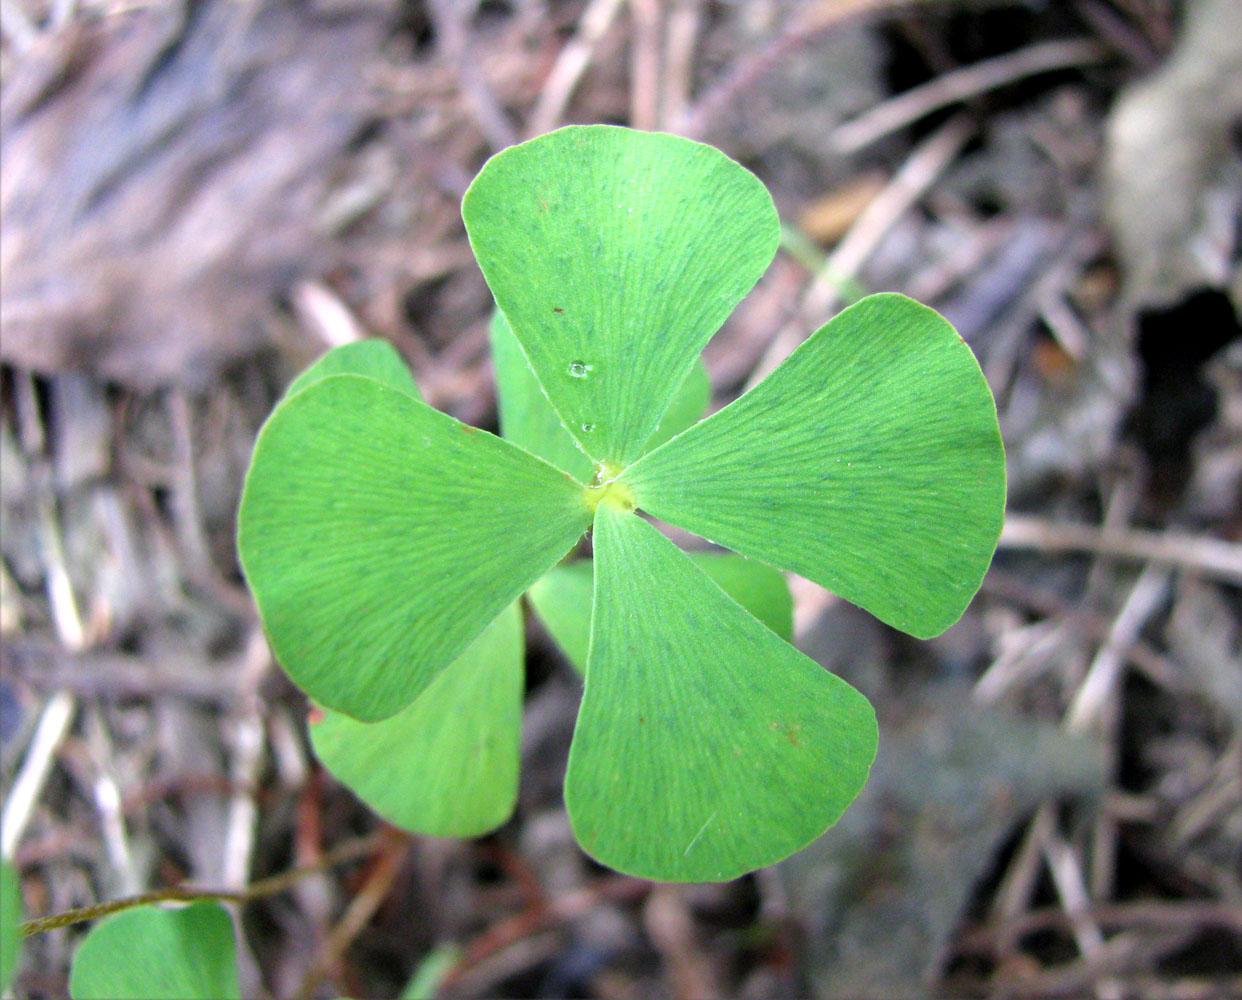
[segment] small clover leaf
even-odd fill
[[[491,158],[463,196],[463,215],[473,250],[491,290],[556,413],[590,458],[624,465],[639,457],[705,343],[764,272],[779,245],[779,221],[770,195],[758,179],[712,147],[669,135],[602,126],[571,126],[508,149]]]
[[[405,708],[498,614],[575,545],[591,519],[579,483],[516,446],[453,419],[371,377],[345,374],[328,376],[281,402],[259,434],[239,513],[239,552],[276,656],[295,681],[317,702],[363,721],[379,721]]]
[[[937,635],[958,619],[983,580],[1002,527],[1005,491],[1003,452],[992,396],[967,345],[938,313],[901,295],[881,293],[853,305],[816,332],[760,384],[730,405],[627,468],[622,477],[647,512],[745,554],[803,575],[902,630],[921,638]]]
[[[310,727],[315,754],[332,773],[381,816],[401,828],[433,836],[469,837],[488,832],[508,820],[517,796],[524,651],[521,616],[516,605],[509,606],[405,709],[381,722],[363,723],[331,710]]]
[[[601,503],[595,519],[595,598],[587,678],[566,777],[566,802],[576,836],[590,855],[618,870],[660,880],[695,881],[730,879],[785,857],[805,846],[835,821],[862,788],[876,751],[876,720],[868,700],[751,617],[647,521]]]
[[[421,401],[422,397],[408,367],[391,343],[377,339],[366,339],[338,346],[327,352],[298,376],[286,389],[285,398],[292,396],[332,375],[349,374],[369,377]]]
[[[117,913],[100,921],[79,945],[73,959],[68,991],[75,1000],[240,1000],[233,922],[226,909],[216,902],[199,902],[175,910],[154,906],[143,906]]]

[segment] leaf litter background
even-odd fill
[[[236,889],[296,867],[330,863],[243,907],[243,991],[254,996],[396,996],[418,969],[437,996],[1221,997],[1242,995],[1242,348],[1238,336],[1242,14],[1235,0],[1073,0],[1069,2],[652,0],[123,4],[4,0],[0,57],[0,355],[3,359],[0,739],[4,852],[16,858],[29,917],[171,884]],[[883,746],[868,790],[833,831],[791,861],[726,885],[659,887],[590,864],[572,842],[560,789],[580,686],[571,668],[532,625],[519,812],[499,833],[474,843],[414,838],[384,828],[316,765],[305,738],[307,705],[271,661],[237,571],[232,522],[252,436],[289,378],[327,346],[370,334],[394,341],[430,402],[467,421],[495,427],[485,292],[457,212],[461,191],[491,150],[571,120],[666,128],[710,141],[754,169],[772,191],[787,228],[783,252],[705,353],[717,407],[757,380],[828,316],[864,290],[903,290],[942,310],[977,352],[997,398],[1010,457],[1011,509],[994,568],[961,624],[924,644],[795,579],[797,643],[876,702]],[[68,959],[80,928],[30,938],[16,996],[64,996]]]

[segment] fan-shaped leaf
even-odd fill
[[[416,700],[396,715],[376,723],[363,723],[331,711],[310,727],[315,753],[330,771],[381,816],[403,829],[426,835],[468,837],[488,832],[505,822],[513,810],[517,792],[523,676],[523,640],[521,620],[516,604],[509,607],[451,664],[440,672]]]
[[[813,335],[758,387],[639,461],[622,474],[641,507],[656,516],[747,555],[808,577],[894,626],[920,637],[935,635],[957,620],[977,589],[991,559],[1003,519],[1005,491],[1004,457],[993,400],[973,355],[951,326],[932,310],[901,295],[874,295],[847,309]]]
[[[78,947],[72,963],[69,990],[74,1000],[232,1000],[240,997],[232,920],[226,910],[216,902],[199,902],[184,908],[172,909],[144,906],[111,915],[96,925]]]
[[[569,762],[565,800],[581,846],[603,863],[636,876],[675,881],[724,880],[776,861],[805,846],[835,821],[862,787],[877,746],[873,709],[857,691],[791,647],[745,611],[643,518],[602,503],[595,517],[596,586],[589,667]]]
[[[463,217],[479,265],[554,409],[591,459],[625,465],[639,456],[703,346],[767,267],[779,243],[779,222],[769,194],[758,179],[714,148],[669,135],[601,126],[571,126],[505,150],[488,161],[463,198]]]
[[[373,378],[394,389],[421,400],[421,395],[406,364],[391,343],[380,339],[367,339],[335,347],[328,351],[298,376],[288,387],[285,394],[287,398],[332,375],[351,374]]]
[[[279,406],[261,432],[246,482],[239,517],[239,546],[242,560],[276,656],[295,681],[320,703],[366,722],[391,716],[405,707],[508,605],[573,546],[591,519],[579,484],[516,446],[450,418],[370,378],[336,374],[302,391]]]

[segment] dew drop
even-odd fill
[[[569,364],[568,371],[571,377],[578,378],[585,378],[590,372],[592,366],[581,361],[575,361]]]
[[[585,433],[591,433],[596,429],[596,425],[592,423],[583,423],[581,426],[581,430]]]

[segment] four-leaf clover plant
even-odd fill
[[[823,833],[861,790],[876,750],[875,714],[863,695],[789,645],[788,591],[774,567],[799,573],[909,634],[929,638],[955,622],[977,589],[995,548],[1004,512],[1004,460],[993,400],[971,351],[936,312],[894,293],[864,298],[817,331],[762,383],[702,421],[708,391],[699,352],[768,266],[779,244],[779,220],[768,192],[752,174],[713,148],[669,135],[590,125],[564,128],[494,155],[467,190],[462,210],[472,247],[499,309],[492,330],[504,439],[461,423],[423,403],[408,372],[388,345],[368,341],[332,352],[294,383],[259,435],[239,514],[239,553],[277,659],[325,713],[311,728],[316,751],[332,770],[387,818],[417,832],[472,836],[504,823],[515,803],[522,681],[522,631],[517,598],[528,598],[585,677],[564,792],[570,819],[583,849],[607,866],[651,879],[725,880],[787,857]],[[679,550],[644,514],[731,548],[735,555],[691,555]],[[560,565],[590,529],[594,560]]]

